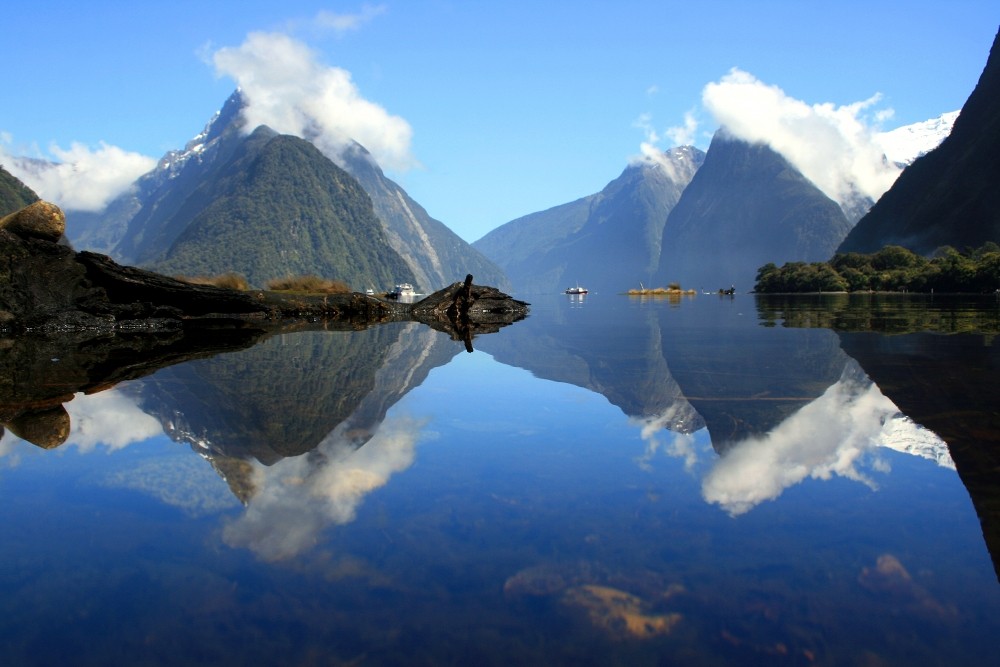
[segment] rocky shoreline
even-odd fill
[[[137,268],[118,264],[103,254],[75,251],[64,241],[65,217],[57,205],[37,202],[0,220],[0,364],[0,423],[30,442],[49,447],[63,440],[68,431],[68,419],[61,405],[78,392],[92,393],[183,361],[249,347],[273,335],[302,330],[352,330],[395,321],[417,321],[444,332],[471,351],[473,336],[493,332],[527,316],[529,306],[491,287],[474,285],[470,276],[415,303],[401,303],[361,293],[304,295],[254,290],[243,291],[189,283]]]
[[[164,331],[193,326],[271,328],[295,321],[333,321],[364,325],[411,319],[453,330],[463,322],[473,325],[508,324],[527,315],[528,305],[493,288],[471,285],[472,276],[411,305],[360,293],[317,295],[303,295],[254,290],[243,291],[185,282],[138,268],[120,265],[104,255],[85,251],[77,252],[64,243],[65,218],[59,207],[41,200],[0,220],[0,332],[16,335],[28,333],[52,334],[80,331]],[[461,294],[461,308],[453,308]]]

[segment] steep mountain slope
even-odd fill
[[[262,285],[272,278],[309,273],[342,280],[360,290],[368,285],[389,286],[400,280],[414,280],[408,266],[389,245],[369,198],[357,181],[320,153],[312,144],[296,137],[277,134],[262,125],[246,138],[238,137],[226,159],[214,161],[212,171],[172,215],[160,221],[159,236],[141,247],[141,260],[153,269],[165,273],[200,274],[233,271],[245,275],[252,285]],[[170,236],[174,237],[164,252],[155,255],[155,249]]]
[[[849,230],[850,224],[839,205],[827,197],[786,160],[768,147],[730,138],[722,128],[713,138],[703,164],[668,217],[663,234],[663,248],[654,281],[658,285],[676,281],[686,288],[709,290],[733,286],[742,291],[752,287],[758,268],[768,262],[815,261],[828,259]]]
[[[77,246],[106,252],[121,261],[142,264],[160,261],[166,249],[177,240],[193,217],[207,205],[204,184],[218,178],[220,169],[230,161],[243,140],[243,112],[246,102],[237,89],[201,133],[189,142],[183,150],[168,152],[153,171],[138,180],[131,192],[119,197],[101,214],[71,212],[68,227]],[[353,149],[338,157],[339,165],[361,182],[371,199],[383,228],[382,237],[404,260],[408,268],[383,287],[402,280],[413,282],[420,291],[432,291],[462,279],[471,272],[478,282],[509,288],[504,272],[440,222],[434,219],[397,184],[385,177],[378,165],[362,146],[354,144]],[[314,274],[320,270],[317,266],[307,271]]]
[[[0,217],[19,210],[24,207],[40,199],[31,189],[0,165]]]
[[[524,292],[532,284],[547,285],[550,292],[560,282],[559,267],[543,267],[539,260],[578,231],[587,222],[593,202],[601,195],[595,194],[542,211],[530,214],[501,225],[471,245],[501,266],[517,291]],[[546,291],[536,286],[532,291]]]
[[[875,252],[886,245],[899,245],[926,255],[942,246],[977,247],[988,241],[1000,241],[1000,145],[1000,33],[998,33],[980,79],[955,122],[950,135],[934,150],[918,159],[906,169],[866,216],[851,231],[838,248],[839,252]]]
[[[630,165],[598,194],[510,222],[487,235],[474,245],[503,267],[517,290],[525,293],[558,291],[579,281],[593,291],[620,292],[650,280],[658,264],[663,229],[667,216],[702,163],[705,154],[692,147],[678,147],[654,159],[647,159]]]
[[[402,256],[415,276],[414,283],[424,291],[433,291],[462,280],[471,273],[479,284],[488,284],[507,290],[511,288],[502,269],[462,239],[441,222],[433,218],[396,183],[386,177],[372,156],[360,144],[354,143],[351,150],[345,152],[341,166],[359,181],[371,198],[376,214],[383,223],[388,241],[392,248]]]
[[[203,130],[185,145],[184,150],[171,150],[161,158],[155,169],[137,179],[132,188],[112,201],[104,211],[93,213],[89,212],[67,211],[67,235],[74,246],[111,255],[117,260],[129,263],[139,263],[142,256],[162,252],[173,239],[170,234],[165,238],[159,233],[157,219],[167,217],[180,206],[206,176],[206,167],[212,164],[223,150],[228,151],[234,142],[225,142],[223,138],[234,137],[242,125],[239,117],[243,104],[242,96],[237,92],[229,97],[220,111],[216,113]]]

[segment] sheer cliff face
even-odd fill
[[[683,288],[710,290],[733,286],[742,291],[752,288],[758,267],[770,262],[780,264],[790,261],[822,261],[830,258],[849,230],[850,224],[840,206],[825,195],[782,157],[765,145],[753,145],[729,137],[721,129],[713,139],[703,164],[668,217],[663,233],[662,250],[654,280],[655,284],[680,283]]]
[[[913,162],[844,240],[838,251],[873,253],[888,245],[900,245],[921,254],[929,254],[939,247],[949,245],[957,248],[978,247],[988,241],[1000,241],[1000,188],[996,187],[1000,173],[1000,165],[996,158],[1000,151],[1000,34],[998,32],[985,68],[978,83],[955,122],[950,135],[934,150]]]

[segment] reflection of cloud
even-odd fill
[[[689,406],[679,401],[670,406],[660,414],[646,417],[630,417],[630,423],[640,427],[640,435],[646,444],[645,453],[636,460],[641,468],[648,469],[651,461],[662,448],[666,454],[672,457],[683,459],[685,463],[685,469],[690,471],[698,461],[698,454],[693,433],[671,432],[670,442],[665,444],[661,439],[663,432],[683,426],[682,415],[690,412]]]
[[[189,452],[182,452],[181,456],[174,456],[159,460],[146,461],[127,469],[111,472],[100,481],[106,487],[130,489],[144,493],[168,505],[179,508],[189,516],[203,516],[239,506],[239,502],[234,498],[225,483],[203,459]]]
[[[835,475],[875,486],[857,467],[865,455],[873,453],[886,421],[898,413],[898,408],[866,378],[850,377],[851,373],[845,372],[845,376],[815,400],[791,416],[766,435],[749,438],[737,444],[722,457],[703,480],[702,493],[707,502],[718,504],[732,515],[745,513],[761,502],[775,499],[787,488],[809,477],[827,479]]]
[[[63,405],[71,417],[71,431],[66,443],[76,445],[81,452],[89,452],[101,444],[110,449],[119,449],[135,442],[142,441],[162,433],[162,427],[158,421],[138,408],[133,401],[118,390],[113,389],[90,395],[79,393],[74,399]]]
[[[312,546],[326,526],[348,523],[354,519],[356,510],[367,494],[385,485],[393,474],[406,469],[413,463],[414,451],[423,423],[410,419],[401,418],[385,422],[362,448],[354,450],[338,441],[326,440],[314,452],[295,458],[284,459],[270,468],[258,467],[256,485],[259,490],[251,500],[244,515],[224,527],[223,538],[229,546],[249,548],[266,560],[279,560],[292,557]]]
[[[6,467],[16,467],[20,462],[20,446],[21,440],[5,429],[0,438],[0,458]]]

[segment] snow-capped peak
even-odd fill
[[[950,133],[955,121],[959,115],[960,111],[952,111],[932,119],[897,128],[891,131],[875,134],[875,140],[889,160],[902,166],[907,166],[919,157],[929,152],[938,146]]]

